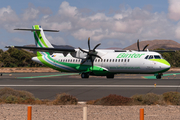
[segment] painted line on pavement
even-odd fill
[[[25,77],[17,77],[17,79],[25,79],[38,78],[50,77],[61,76],[74,75],[78,75],[78,73],[69,73],[65,74],[61,74],[51,75],[37,76]]]
[[[163,74],[162,78],[163,77],[166,76],[179,75],[180,73],[172,73],[170,74]],[[150,79],[156,79],[156,76],[143,76],[143,78]]]
[[[158,87],[163,88],[161,87],[174,88],[180,87],[179,85],[155,85],[157,86],[151,85],[0,85],[0,87],[117,87],[115,88],[122,87],[139,87],[137,88],[142,87],[156,87],[157,88]]]

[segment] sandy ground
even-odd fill
[[[180,106],[160,106],[158,105],[150,106],[102,106],[88,105],[88,120],[139,120],[139,112],[140,108],[144,108],[144,114],[145,112],[144,119],[147,120],[180,120]],[[57,105],[59,106],[51,105],[32,105],[32,120],[83,120],[83,107],[87,105]],[[23,120],[27,119],[27,109],[28,105],[8,104],[0,104],[0,120]],[[39,67],[39,68],[34,67],[32,68],[2,68],[0,69],[0,73],[5,73],[24,72],[57,72],[57,71],[50,68],[43,67]],[[176,72],[180,72],[180,68],[172,68],[168,71]]]
[[[179,120],[180,118],[180,106],[161,106],[157,105],[151,106],[104,106],[96,106],[88,105],[87,108],[88,113],[87,116],[88,120],[139,120],[139,114],[140,108],[144,108],[144,119],[147,120]],[[50,105],[52,106],[42,105],[32,105],[32,120],[83,120],[83,107],[86,105],[60,105],[56,106]],[[28,105],[22,105],[14,104],[16,105],[8,104],[1,104],[0,107],[0,120],[23,120],[27,119],[27,109]]]
[[[0,73],[18,73],[27,72],[25,73],[32,72],[57,72],[59,71],[46,67],[20,67],[16,68],[0,68]],[[173,72],[180,72],[180,68],[172,68],[168,71]]]

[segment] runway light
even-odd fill
[[[154,83],[154,87],[156,87],[156,83]]]
[[[176,74],[172,74],[174,75],[174,80],[176,78]]]

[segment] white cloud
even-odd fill
[[[29,8],[25,10],[22,16],[23,20],[26,21],[30,21],[38,18],[39,10],[37,9],[31,8]]]
[[[169,0],[169,6],[168,11],[169,9],[169,14],[168,14],[170,19],[172,19],[176,21],[180,20],[180,0]]]
[[[66,44],[65,40],[61,37],[53,37],[49,35],[46,35],[47,38],[50,42],[51,43],[55,45],[65,45]]]
[[[0,23],[2,24],[7,23],[11,23],[9,22],[13,23],[11,22],[17,22],[18,21],[18,17],[15,13],[11,8],[10,6],[7,6],[7,8],[4,7],[0,9]]]
[[[78,13],[77,8],[75,7],[70,6],[68,2],[65,1],[61,3],[63,4],[60,5],[60,8],[58,12],[60,15],[68,16],[69,17],[73,17],[77,15]]]
[[[67,36],[73,37],[77,40],[83,40],[87,41],[87,37],[91,37],[91,41],[98,41],[103,42],[103,40],[111,40],[111,42],[104,43],[107,45],[111,44],[112,45],[117,45],[118,41],[122,45],[135,43],[137,39],[143,40],[162,39],[180,39],[180,35],[178,34],[180,31],[180,25],[173,22],[167,18],[167,14],[155,12],[155,13],[150,12],[145,9],[136,8],[132,9],[129,6],[127,9],[113,10],[117,12],[111,12],[111,14],[107,14],[102,12],[91,12],[93,13],[87,12],[87,13],[81,10],[74,6],[72,6],[67,2],[65,1],[61,3],[58,11],[52,14],[50,8],[37,8],[33,6],[30,6],[26,9],[25,9],[21,15],[16,15],[9,5],[7,8],[0,8],[0,26],[7,30],[12,32],[14,28],[20,27],[21,28],[27,28],[35,24],[38,24],[42,26],[42,28],[49,29],[56,29],[61,31],[59,32],[63,32],[63,36],[46,36],[50,41],[55,44],[66,44]],[[178,2],[175,0],[169,0],[170,5],[169,8],[169,18],[176,20],[180,18],[174,18],[170,15],[174,15],[171,9],[170,10],[171,6]],[[176,9],[180,9],[180,7],[178,8],[175,6]],[[12,18],[9,16],[15,16]]]

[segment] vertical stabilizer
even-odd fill
[[[38,31],[33,31],[35,42],[36,46],[39,47],[53,48],[53,47],[50,42],[49,42],[45,36],[43,29],[42,30],[41,26],[37,25],[32,26],[32,28]],[[43,52],[37,51],[37,56],[48,55],[50,55],[49,52]]]

